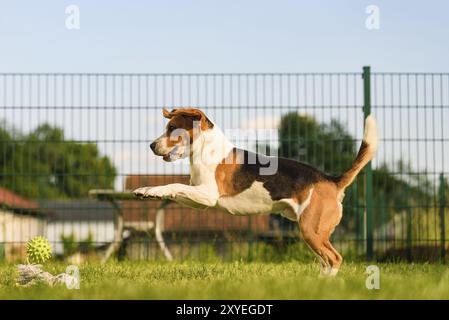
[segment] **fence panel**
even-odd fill
[[[197,107],[202,109],[226,134],[239,147],[307,162],[331,174],[339,174],[349,167],[357,151],[363,132],[364,83],[361,73],[299,73],[261,74],[0,74],[0,171],[0,252],[10,258],[23,256],[23,244],[35,234],[44,234],[51,240],[57,255],[74,256],[79,252],[93,256],[113,240],[114,206],[87,198],[89,189],[131,189],[144,185],[157,185],[175,182],[188,182],[188,162],[165,163],[149,150],[150,141],[161,134],[165,124],[161,108]],[[449,134],[442,119],[449,119],[449,74],[397,74],[375,73],[370,76],[372,111],[378,119],[381,139],[379,152],[373,163],[373,245],[376,258],[398,257],[417,258],[415,249],[426,251],[431,247],[443,255],[445,204],[448,161],[444,156]],[[175,258],[268,259],[301,259],[305,251],[296,225],[277,215],[256,217],[236,217],[213,210],[199,212],[171,204],[167,209],[163,226],[165,239]],[[141,259],[153,259],[161,257],[153,234],[157,202],[122,201],[120,205],[124,215],[125,239],[119,255]],[[364,257],[366,252],[365,175],[361,175],[346,193],[343,221],[332,236],[336,246],[349,258]]]
[[[445,123],[449,118],[449,75],[430,73],[373,73],[371,86],[373,110],[380,122],[382,144],[374,163],[374,198],[375,246],[378,256],[388,258],[399,258],[411,260],[439,260],[447,249],[445,221],[448,213],[445,203],[449,160],[445,156],[449,146],[449,131]]]

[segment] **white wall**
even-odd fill
[[[92,234],[94,242],[111,242],[114,238],[114,225],[113,221],[67,221],[63,222],[60,221],[56,222],[48,222],[46,235],[53,246],[54,253],[59,254],[63,254],[63,246],[61,242],[61,235],[67,236],[74,235],[76,241],[83,241],[87,239],[90,233]]]
[[[18,244],[22,242],[24,243],[28,241],[32,238],[38,235],[42,235],[45,236],[46,230],[46,220],[34,216],[18,214],[2,209],[0,209],[0,242],[13,242]]]

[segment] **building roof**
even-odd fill
[[[0,187],[0,207],[5,207],[14,212],[20,214],[46,215],[48,213],[39,206],[37,202],[27,199],[17,194],[12,191],[2,187]]]
[[[10,208],[21,209],[36,210],[38,209],[38,205],[36,202],[26,199],[15,193],[7,189],[0,187],[0,205],[4,205]]]
[[[115,209],[111,203],[88,199],[75,200],[52,200],[40,201],[39,203],[42,208],[52,211],[51,222],[58,221],[111,221],[114,219]]]

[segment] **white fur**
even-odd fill
[[[337,268],[331,268],[329,274],[327,275],[334,277],[332,276],[336,276],[338,273],[339,269]]]
[[[218,200],[217,207],[226,210],[232,214],[239,215],[262,214],[270,214],[273,206],[273,202],[269,193],[263,186],[263,182],[259,182],[255,181],[251,186],[251,187],[236,195],[231,197],[232,196],[220,197]]]
[[[298,213],[300,209],[300,204],[297,203],[297,202],[290,198],[285,198],[287,199],[282,199],[273,204],[272,211],[273,212],[275,213],[279,213],[284,217],[292,221],[296,221],[298,216]]]
[[[299,221],[301,215],[308,206],[309,206],[313,192],[313,187],[309,191],[308,197],[303,201],[305,202],[298,204],[293,198],[282,199],[274,203],[273,207],[271,212],[277,212],[286,218],[293,221]],[[280,207],[279,204],[281,203],[288,206]]]
[[[299,220],[301,215],[303,212],[310,204],[313,192],[314,189],[312,187],[309,192],[309,194],[305,201],[301,204],[297,213],[297,220]]]
[[[225,136],[223,132],[216,126],[212,130],[202,131],[201,133],[194,141],[191,147],[192,156],[190,158],[190,180],[191,185],[203,185],[208,186],[217,191],[217,198],[218,196],[218,188],[215,179],[215,174],[216,168],[221,161],[233,150],[234,146]]]
[[[310,189],[308,197],[303,203],[299,204],[294,200],[290,198],[282,199],[278,201],[273,201],[268,190],[263,187],[263,183],[256,181],[251,186],[251,187],[236,195],[231,197],[220,197],[217,203],[217,207],[236,215],[242,215],[263,214],[278,213],[287,218],[293,221],[298,221],[301,215],[310,203],[313,191],[314,188]]]
[[[164,186],[150,187],[143,187],[135,190],[134,193],[139,196],[153,198],[168,199],[176,201],[191,207],[197,208],[201,208],[212,207],[216,205],[216,200],[210,196],[210,192],[206,187],[202,186],[191,186],[175,183],[177,184],[169,184]]]

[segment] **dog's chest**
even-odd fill
[[[218,199],[217,203],[217,207],[221,209],[225,210],[232,214],[239,215],[266,214],[271,213],[273,206],[273,201],[268,191],[263,187],[263,183],[255,181],[251,186],[251,187],[238,194],[234,196],[223,196]]]

